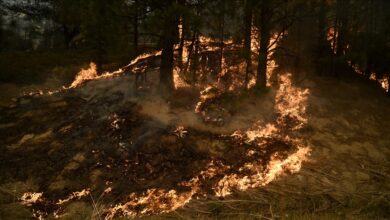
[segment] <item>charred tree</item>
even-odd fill
[[[263,1],[261,6],[260,15],[260,19],[259,23],[260,27],[259,38],[260,36],[260,48],[258,60],[257,76],[256,81],[256,86],[259,88],[266,88],[267,72],[268,50],[268,46],[270,42],[270,29],[269,8],[268,1]]]
[[[71,48],[72,46],[72,42],[75,37],[80,34],[80,28],[78,26],[74,27],[69,27],[68,25],[64,24],[62,30],[63,30],[64,42],[66,48]]]
[[[219,72],[221,72],[223,68],[223,59],[224,43],[225,25],[225,1],[221,1],[221,8],[222,8],[220,20],[220,52],[219,50],[220,62],[219,60],[220,67]]]
[[[183,65],[183,53],[185,40],[184,31],[184,20],[183,22],[184,17],[182,15],[179,21],[181,29],[180,27],[180,31],[179,29],[180,35],[180,41],[178,49],[178,64],[181,69],[182,69]]]
[[[134,31],[133,36],[133,48],[134,52],[136,55],[139,54],[139,47],[138,49],[139,41],[139,16],[138,12],[139,8],[139,2],[138,0],[134,0],[134,6],[133,23],[133,27]]]
[[[199,39],[199,34],[197,33],[195,33],[196,37],[195,38],[195,46],[194,51],[193,62],[191,62],[192,66],[192,83],[195,84],[197,80],[197,69],[199,61],[199,48],[200,44]]]
[[[336,56],[340,57],[341,55],[342,57],[345,53],[346,45],[346,41],[348,30],[349,10],[349,0],[338,0],[337,3],[337,31]]]
[[[0,15],[0,51],[2,50],[3,46],[4,33],[3,28],[3,17],[4,16]],[[0,4],[2,3],[0,0]]]
[[[245,76],[245,80],[244,85],[246,89],[248,84],[249,79],[249,75],[251,74],[252,63],[251,58],[251,34],[253,15],[253,11],[252,6],[253,8],[252,0],[245,0],[244,17],[244,25],[245,29],[244,32],[244,56],[246,64]]]
[[[375,24],[374,17],[374,1],[372,0],[368,0],[366,3],[367,12],[368,12],[366,20],[366,30],[365,41],[364,39],[366,61],[364,71],[364,75],[368,78],[370,77],[373,64],[372,55],[372,47],[371,45],[373,40],[374,28]]]
[[[171,92],[174,88],[173,76],[174,58],[174,45],[176,41],[178,33],[179,16],[177,12],[174,8],[175,0],[169,0],[168,3],[168,8],[169,12],[167,13],[166,18],[164,22],[164,27],[162,39],[162,49],[160,69],[160,83],[164,88]]]
[[[179,30],[179,39],[178,56],[178,64],[181,69],[183,66],[183,53],[185,41],[185,34],[186,26],[185,28],[187,18],[185,17],[187,17],[184,9],[186,8],[186,1],[184,0],[179,0],[178,2],[181,8],[181,12],[179,20],[180,29]]]
[[[327,9],[326,0],[321,0],[318,5],[317,18],[318,29],[317,32],[318,33],[317,42],[316,58],[315,62],[317,71],[320,75],[324,75],[329,73],[330,70],[324,67],[328,66],[326,63],[327,59],[332,55],[333,55],[332,49],[329,44],[327,40],[327,21],[326,17]]]

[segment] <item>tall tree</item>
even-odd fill
[[[0,0],[0,51],[2,50],[3,46],[4,33],[3,28],[4,28],[3,19],[3,13],[1,5],[3,4],[2,0]]]
[[[134,0],[133,6],[134,10],[133,15],[133,49],[135,54],[138,54],[139,52],[139,47],[138,49],[139,43],[139,12],[140,8],[139,4],[139,0]]]
[[[270,42],[271,31],[270,16],[271,16],[270,11],[270,7],[269,2],[266,0],[261,2],[260,16],[259,21],[259,29],[260,47],[258,61],[257,75],[256,82],[256,86],[262,88],[266,87],[267,73],[268,50],[268,46]]]
[[[337,56],[341,56],[345,54],[347,33],[348,33],[349,10],[350,6],[349,4],[349,0],[337,0],[336,7],[336,18],[337,24],[336,28],[337,32],[336,54]]]
[[[252,30],[253,10],[253,0],[244,0],[244,56],[246,64],[245,77],[245,83],[244,81],[245,88],[247,88],[249,77],[251,73],[252,64],[251,53],[251,38]]]
[[[176,0],[168,0],[164,9],[165,10],[164,17],[165,17],[163,26],[162,45],[162,49],[160,69],[160,83],[164,88],[171,92],[174,88],[173,76],[174,58],[174,45],[177,40],[178,35],[178,31],[179,17],[180,15],[176,7]]]
[[[219,63],[220,67],[220,71],[222,71],[223,67],[223,62],[224,44],[225,26],[225,1],[223,0],[221,2],[220,0],[220,5],[219,5],[221,10],[220,17],[220,25],[219,29],[220,33],[219,32],[220,44],[220,50],[219,55],[220,59]]]

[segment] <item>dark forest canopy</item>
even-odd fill
[[[266,84],[267,65],[271,49],[275,59],[297,68],[312,67],[319,74],[339,77],[349,72],[358,72],[367,78],[386,79],[390,71],[390,22],[390,2],[385,0],[313,0],[309,1],[295,0],[272,0],[266,1],[244,0],[169,0],[165,1],[155,0],[115,0],[111,1],[99,0],[20,0],[16,1],[0,0],[0,51],[33,51],[80,50],[91,51],[90,57],[97,65],[98,72],[105,71],[105,64],[112,62],[112,58],[126,60],[152,49],[162,49],[161,72],[160,80],[168,87],[172,89],[172,72],[175,50],[179,51],[177,56],[182,56],[183,41],[192,42],[191,59],[197,59],[197,44],[201,36],[207,36],[219,41],[220,57],[216,62],[222,67],[225,40],[231,40],[243,49],[237,52],[247,63],[245,83],[248,84],[248,75],[256,74],[256,85],[263,88]],[[252,65],[251,39],[260,39],[255,59],[257,66]],[[259,31],[253,34],[254,27]]]

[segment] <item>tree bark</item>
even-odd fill
[[[330,53],[332,49],[329,44],[327,40],[327,36],[326,9],[326,0],[322,0],[319,2],[318,9],[318,32],[316,60],[316,67],[317,73],[321,75],[324,74],[329,74],[330,70],[329,68],[324,68],[324,66],[327,66],[325,62],[325,58],[329,58],[328,57],[333,54]]]
[[[4,34],[3,31],[3,17],[4,16],[0,15],[0,52],[4,46],[3,45]],[[1,4],[1,0],[0,2]]]
[[[169,91],[172,91],[174,88],[173,76],[174,58],[174,45],[177,37],[179,17],[177,12],[173,11],[168,14],[165,20],[164,31],[162,38],[163,45],[161,57],[160,72],[160,85],[164,87]],[[170,0],[168,7],[172,7],[175,1]]]
[[[223,66],[223,60],[224,42],[224,35],[225,11],[225,1],[222,1],[222,11],[220,27],[220,72],[222,72]]]
[[[135,54],[138,55],[139,53],[139,46],[138,48],[139,42],[139,37],[138,18],[139,20],[138,16],[139,4],[138,0],[135,0],[134,2],[135,12],[134,10],[133,26],[134,30],[133,39],[133,49]]]
[[[268,2],[264,0],[261,8],[260,23],[260,49],[258,61],[257,77],[256,82],[256,86],[260,88],[266,88],[267,72],[268,50],[268,46],[270,42],[270,30],[269,15],[268,11],[269,9]]]
[[[251,59],[251,32],[253,16],[252,4],[252,0],[247,0],[245,1],[244,22],[245,31],[244,42],[244,56],[246,64],[245,76],[245,80],[244,85],[246,90],[248,84],[249,78],[249,76],[251,73],[252,64]]]
[[[71,43],[74,38],[80,33],[79,27],[76,27],[70,28],[66,25],[64,24],[62,27],[63,34],[64,38],[64,43],[66,48],[70,48],[71,47]]]
[[[197,80],[197,70],[199,58],[199,35],[196,31],[195,44],[195,49],[193,58],[192,67],[192,83],[195,84]]]
[[[349,7],[349,1],[347,0],[337,0],[337,19],[338,23],[337,27],[338,31],[337,39],[336,56],[340,57],[341,56],[345,54],[346,37],[348,30]]]
[[[180,21],[181,26],[181,30],[179,30],[181,34],[180,35],[180,41],[178,51],[178,58],[179,68],[182,69],[183,65],[183,52],[185,40],[184,33],[184,20],[183,22],[184,17],[182,15]]]

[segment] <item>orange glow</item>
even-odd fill
[[[216,195],[223,197],[231,194],[233,189],[244,191],[248,189],[266,185],[278,177],[286,173],[294,173],[299,171],[302,165],[302,162],[306,161],[311,149],[305,146],[303,140],[297,139],[292,139],[287,136],[280,136],[280,130],[286,126],[284,118],[290,117],[295,121],[296,125],[290,129],[295,130],[301,128],[307,123],[306,112],[307,98],[309,93],[309,89],[301,89],[293,86],[291,80],[292,74],[284,74],[279,77],[280,85],[279,90],[277,91],[275,103],[275,111],[280,115],[276,122],[263,125],[255,123],[252,129],[243,132],[239,131],[234,132],[232,136],[243,138],[248,142],[256,142],[260,138],[278,137],[287,142],[292,142],[298,149],[296,152],[290,155],[285,159],[278,158],[277,154],[272,156],[264,174],[261,163],[248,163],[238,169],[241,171],[245,170],[254,172],[252,175],[241,176],[236,173],[225,176],[220,180],[215,188]],[[251,150],[246,154],[251,155],[255,154],[255,150]],[[259,146],[264,145],[262,141],[257,142]]]
[[[385,78],[378,80],[382,87],[383,88],[384,88],[386,92],[389,92],[389,86],[390,88],[389,79],[390,78],[386,77]]]
[[[302,89],[292,86],[292,82],[291,79],[292,75],[290,74],[280,75],[280,87],[276,95],[276,102],[275,111],[282,116],[279,118],[290,117],[296,120],[297,125],[292,128],[295,130],[301,128],[306,122],[307,124],[307,119],[305,115],[307,99],[309,94],[309,89]]]
[[[259,148],[248,150],[247,155],[249,156],[257,154],[262,155],[261,151],[264,146],[266,147],[266,138],[272,137],[279,138],[283,141],[292,144],[296,147],[296,151],[284,158],[274,152],[265,168],[261,161],[256,160],[246,163],[232,172],[231,174],[223,175],[232,168],[220,162],[211,161],[207,166],[190,180],[177,184],[181,186],[189,187],[188,191],[180,192],[175,190],[155,189],[149,189],[144,194],[134,193],[130,194],[126,203],[117,205],[111,208],[107,212],[107,219],[112,219],[118,215],[124,215],[132,217],[137,216],[170,212],[182,207],[195,197],[205,196],[205,192],[201,189],[203,184],[219,175],[223,176],[211,186],[216,196],[223,197],[229,195],[235,190],[244,191],[248,189],[264,186],[268,184],[277,178],[286,174],[299,172],[304,161],[307,161],[310,153],[310,148],[305,145],[303,140],[290,138],[286,135],[281,135],[281,130],[288,126],[282,118],[291,117],[299,124],[295,126],[291,129],[299,129],[307,122],[306,113],[307,98],[309,91],[305,89],[298,88],[293,86],[291,80],[291,74],[280,75],[280,87],[276,94],[275,109],[279,116],[275,123],[268,123],[264,125],[260,123],[256,123],[249,129],[245,131],[237,131],[230,135],[233,137],[238,137],[246,142],[256,143]],[[211,91],[214,87],[208,86],[201,94],[202,99],[212,98],[214,95]],[[181,131],[186,131],[180,125],[175,131],[180,136]]]
[[[74,192],[71,194],[66,198],[65,199],[61,199],[55,204],[60,205],[61,205],[70,201],[74,199],[79,199],[86,196],[90,195],[90,189],[83,189],[83,190],[78,192]]]
[[[182,77],[181,77],[179,73],[180,73],[180,69],[178,68],[174,68],[173,74],[174,88],[176,89],[190,87],[190,84],[186,83]],[[183,56],[184,58],[184,53]]]
[[[85,81],[94,79],[98,77],[96,69],[96,64],[92,62],[91,62],[88,69],[83,69],[76,75],[75,79],[70,86],[70,88],[74,88],[81,84]]]
[[[239,169],[244,170],[255,171],[256,173],[252,175],[241,177],[237,174],[233,174],[225,176],[220,180],[215,188],[216,195],[220,197],[224,197],[230,195],[233,189],[244,191],[248,189],[267,185],[278,177],[287,173],[294,173],[298,172],[301,168],[302,162],[307,160],[307,157],[311,149],[307,147],[299,147],[297,151],[283,160],[277,158],[277,155],[273,155],[271,160],[267,167],[267,173],[261,173],[262,168],[262,164],[247,164]]]
[[[121,67],[119,70],[112,72],[106,72],[100,75],[97,74],[96,69],[96,64],[92,62],[91,61],[90,65],[88,69],[83,69],[76,75],[75,79],[72,83],[68,88],[74,88],[78,87],[84,83],[85,82],[91,80],[96,80],[105,78],[109,78],[115,76],[119,74],[124,73],[124,69],[130,67],[138,62],[143,59],[146,59],[153,56],[157,56],[161,55],[161,50],[157,51],[154,51],[149,53],[145,53],[140,55],[131,61],[130,64],[126,65],[123,69]]]
[[[330,42],[331,46],[331,48],[336,48],[337,45],[334,44],[337,43],[337,41],[333,40],[337,38],[337,32],[336,32],[334,27],[330,27],[332,28],[329,28],[327,35],[327,41]],[[333,51],[334,53],[336,52],[334,51]]]
[[[42,192],[38,193],[32,192],[25,192],[20,199],[21,200],[21,204],[25,205],[30,206],[40,201],[42,201],[43,197],[42,199],[43,194]]]
[[[191,199],[193,194],[191,192],[183,193],[179,193],[174,190],[168,190],[170,191],[159,189],[149,189],[146,193],[141,195],[135,193],[129,194],[129,202],[122,204],[117,205],[109,209],[106,219],[113,219],[116,215],[120,213],[126,216],[133,217],[149,214],[162,213],[173,211],[179,208],[188,203]],[[139,207],[144,207],[140,209]]]

